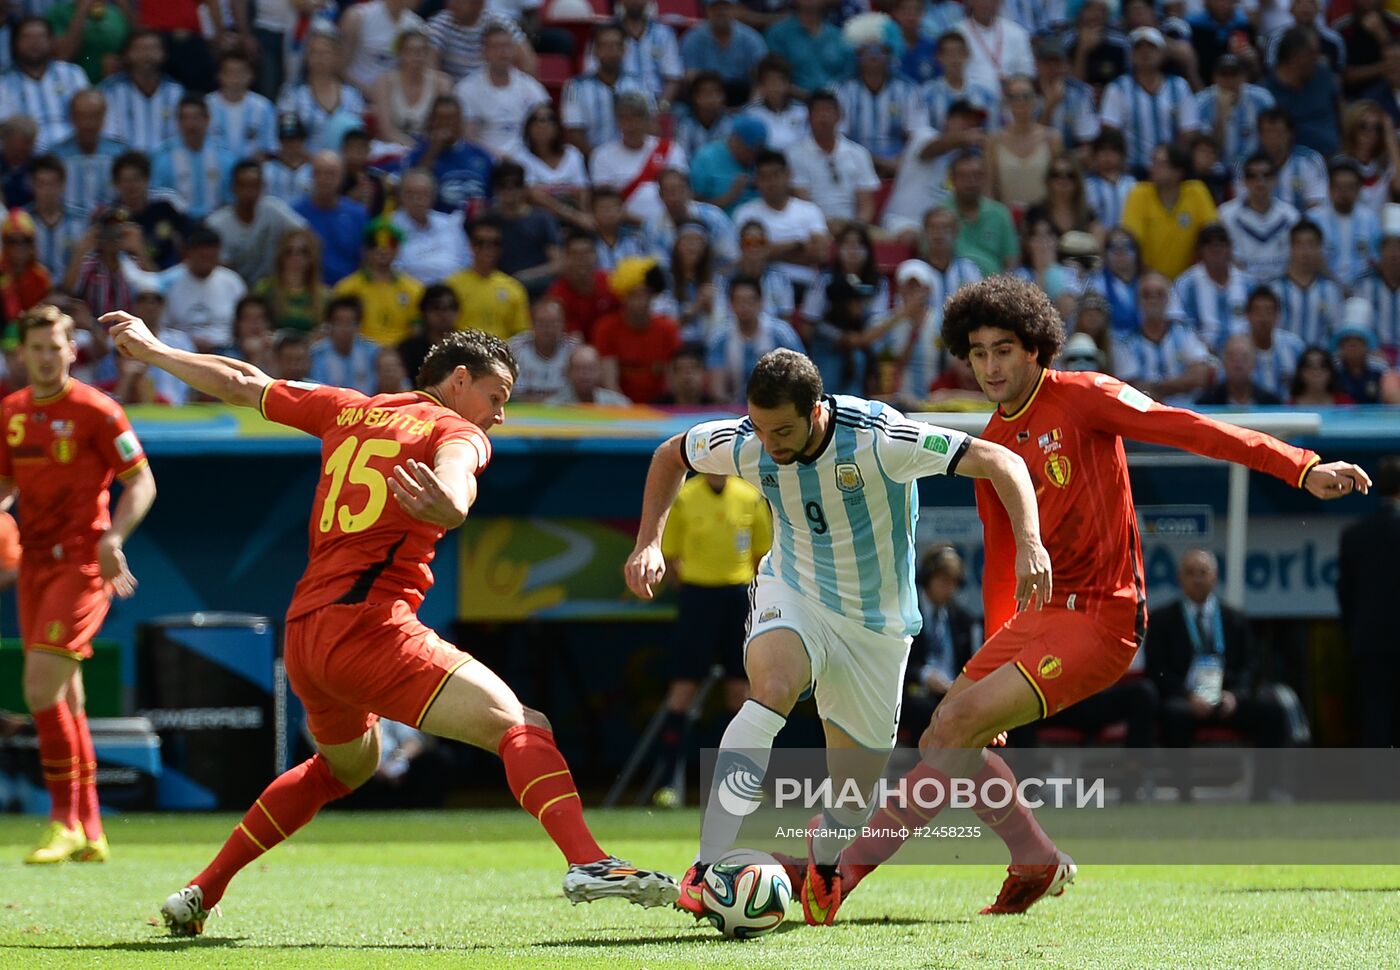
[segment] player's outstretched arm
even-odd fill
[[[1018,455],[997,444],[974,438],[956,468],[956,475],[985,479],[991,483],[1008,514],[1017,545],[1016,566],[1016,598],[1018,609],[1033,605],[1038,609],[1050,600],[1052,593],[1052,571],[1050,558],[1041,541],[1034,485],[1023,461]]]
[[[122,311],[113,311],[102,316],[99,322],[108,327],[118,351],[126,356],[160,368],[202,393],[233,405],[252,408],[258,408],[265,388],[273,379],[249,363],[211,354],[191,353],[170,347],[159,340],[141,319]]]
[[[645,485],[641,520],[635,546],[624,567],[625,580],[632,592],[640,598],[651,599],[653,586],[658,585],[665,576],[665,565],[660,546],[667,515],[684,481],[687,469],[683,456],[685,436],[678,434],[667,440],[654,453]]]

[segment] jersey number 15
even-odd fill
[[[366,530],[379,519],[385,507],[388,495],[386,479],[382,473],[368,465],[374,458],[392,458],[400,453],[402,445],[396,440],[374,438],[363,441],[351,436],[341,443],[326,461],[325,472],[331,479],[319,520],[319,531],[328,534],[337,523],[344,534],[357,533]],[[369,491],[364,506],[357,512],[352,512],[348,505],[340,503],[341,494],[347,479],[351,484],[363,486]]]

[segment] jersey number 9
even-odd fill
[[[805,507],[806,516],[812,527],[812,531],[818,535],[825,535],[828,531],[828,524],[821,506],[817,501],[809,501]]]
[[[388,493],[385,475],[368,465],[372,459],[396,457],[402,448],[401,442],[385,439],[368,439],[363,442],[352,436],[341,443],[326,461],[325,473],[331,476],[331,482],[323,506],[319,522],[320,532],[328,534],[337,523],[344,534],[357,533],[366,530],[378,520],[385,507]],[[339,504],[341,493],[347,479],[351,484],[363,486],[369,491],[365,503],[358,512],[352,512],[347,505]]]

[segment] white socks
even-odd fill
[[[708,802],[702,821],[701,845],[697,862],[711,863],[733,847],[743,820],[752,809],[745,806],[761,801],[763,780],[768,767],[773,741],[786,722],[786,718],[750,698],[736,714],[727,727],[721,741]]]

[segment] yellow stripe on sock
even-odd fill
[[[269,821],[276,830],[283,840],[287,840],[289,836],[282,828],[266,808],[259,798],[255,802],[256,806],[260,808]]]
[[[55,774],[44,771],[44,777],[46,781],[61,781],[74,779],[80,776],[77,770],[71,772],[60,774]]]
[[[900,826],[904,827],[906,824],[903,819],[894,812],[887,806],[882,806],[881,811],[888,815],[892,819]]]
[[[551,807],[555,804],[568,798],[579,798],[577,791],[573,791],[557,796],[544,804],[536,818],[542,821],[543,814]]]
[[[72,765],[77,762],[79,756],[75,756],[65,759],[41,759],[40,765],[50,767],[67,767]]]
[[[1006,813],[1002,816],[994,820],[989,818],[982,819],[989,827],[996,828],[1005,823],[1011,817],[1014,812],[1014,807],[1007,809]]]
[[[237,827],[260,851],[266,853],[268,850],[250,831],[244,823],[240,822]]]
[[[539,776],[526,785],[520,794],[518,799],[523,806],[530,790],[539,782],[555,777],[568,774],[569,770],[566,768],[561,770]]]

